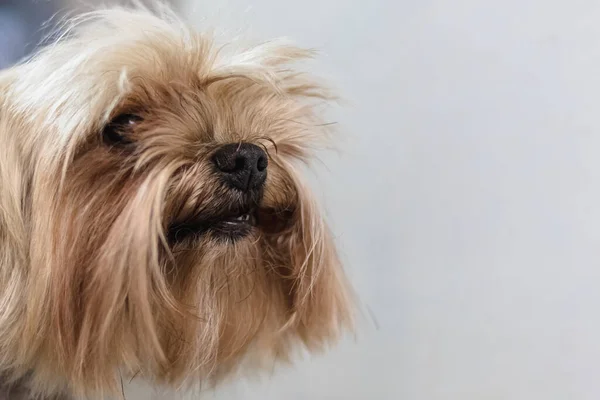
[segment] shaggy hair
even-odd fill
[[[101,398],[118,392],[123,377],[141,376],[153,382],[179,387],[200,382],[215,382],[246,364],[254,371],[272,365],[273,359],[288,360],[295,347],[320,350],[351,326],[350,296],[331,235],[306,184],[301,179],[302,165],[329,131],[320,116],[319,107],[332,97],[318,82],[290,67],[291,63],[312,56],[311,52],[277,40],[239,51],[233,46],[220,46],[210,35],[194,32],[167,10],[112,8],[83,15],[65,22],[60,38],[24,62],[0,75],[0,371],[6,383],[24,382],[32,397],[50,398],[63,394]],[[213,165],[214,152],[226,143],[253,143],[268,153],[268,172],[263,191],[250,197],[223,184]],[[257,223],[243,237],[227,237],[212,231],[186,232],[186,221],[218,219],[239,210],[251,203]]]

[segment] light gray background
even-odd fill
[[[228,1],[181,2],[187,16],[195,22],[218,13],[220,26],[229,29],[248,28],[259,40],[284,35],[324,52],[318,68],[338,85],[350,104],[334,113],[341,126],[340,153],[323,154],[324,165],[316,168],[315,187],[322,196],[349,271],[363,303],[372,311],[378,327],[367,319],[356,340],[348,340],[331,353],[276,372],[261,383],[240,381],[202,398],[257,400],[379,399],[383,400],[598,399],[600,395],[600,182],[600,3],[596,1],[522,0],[485,1],[479,0],[364,0]],[[128,400],[162,398],[134,384],[127,388]]]

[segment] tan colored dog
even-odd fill
[[[311,150],[328,132],[316,108],[331,96],[308,76],[289,68],[289,64],[312,53],[276,41],[238,52],[219,47],[209,36],[193,32],[167,11],[114,9],[86,14],[67,23],[62,37],[27,61],[0,74],[0,369],[7,385],[19,383],[32,397],[75,396],[103,397],[119,391],[120,379],[137,375],[157,383],[179,386],[204,381],[214,382],[248,362],[251,368],[270,367],[273,359],[288,359],[296,343],[316,351],[339,336],[343,328],[351,326],[350,298],[332,239],[307,186],[301,181],[299,163],[308,159]]]

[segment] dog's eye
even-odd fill
[[[141,120],[139,116],[132,114],[121,114],[113,119],[103,130],[102,135],[104,143],[111,145],[128,144],[132,143],[132,142],[129,136],[133,129]]]

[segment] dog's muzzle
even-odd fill
[[[181,242],[190,237],[196,237],[210,232],[213,237],[232,239],[242,238],[252,232],[257,225],[257,211],[260,204],[267,175],[268,158],[266,152],[256,145],[242,142],[223,145],[213,154],[212,161],[215,166],[215,172],[223,183],[232,193],[230,206],[210,214],[200,214],[188,220],[169,225],[168,237],[172,244]]]

